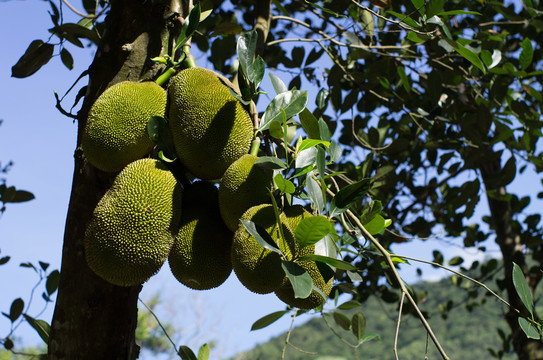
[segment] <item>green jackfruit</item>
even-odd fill
[[[184,189],[180,227],[176,237],[174,245],[169,256],[169,263],[171,271],[178,281],[192,289],[203,290],[214,288],[222,284],[229,276],[232,270],[230,255],[233,234],[224,224],[220,216],[218,205],[218,190],[214,185],[204,182],[197,182]]]
[[[277,253],[262,247],[253,236],[248,233],[244,226],[240,224],[234,235],[232,247],[232,263],[234,271],[241,283],[251,291],[262,294],[270,293],[278,289],[283,283],[286,276],[281,265],[281,256]],[[243,214],[241,219],[246,220],[250,220],[256,224],[261,226],[268,233],[285,255],[287,259],[293,255],[295,249],[294,238],[292,231],[283,215],[281,217],[282,229],[286,239],[281,239],[277,225],[274,212],[272,205],[264,204],[252,207]]]
[[[241,215],[249,208],[257,205],[270,202],[269,190],[271,186],[273,172],[269,169],[265,168],[259,164],[254,163],[258,159],[255,155],[246,154],[230,165],[222,177],[219,189],[219,203],[221,215],[226,225],[233,231],[237,229]]]
[[[161,162],[150,159],[140,159],[126,166],[117,176],[112,186],[102,198],[94,210],[92,218],[87,228],[84,241],[86,258],[89,266],[95,273],[110,283],[121,286],[132,286],[144,282],[159,270],[167,258],[174,241],[174,236],[179,224],[181,207],[182,189],[170,171]]]
[[[291,282],[286,278],[283,284],[275,293],[278,298],[287,304],[293,307],[297,307],[301,309],[312,309],[323,304],[326,299],[318,292],[313,290],[307,298],[295,298]],[[306,270],[311,277],[314,285],[322,291],[327,298],[331,291],[333,283],[333,277],[325,280],[315,261],[299,260],[295,260],[296,263]],[[284,210],[288,222],[294,233],[301,220],[314,216],[300,205],[295,205]],[[296,254],[295,258],[298,259],[306,255],[315,254],[315,245],[311,245],[302,248],[296,247]],[[328,265],[318,264],[324,268]]]
[[[253,126],[250,115],[228,90],[233,85],[225,78],[210,70],[196,67],[183,70],[171,79],[168,91],[170,101],[169,110],[169,123],[178,157],[189,171],[197,177],[206,180],[219,179],[231,163],[248,152],[253,135]]]
[[[123,167],[147,154],[154,146],[147,133],[147,124],[151,115],[165,116],[167,96],[166,91],[154,82],[134,82],[126,81],[114,85],[104,91],[94,103],[89,113],[82,139],[82,148],[85,156],[92,165],[101,170],[109,172],[121,171]]]

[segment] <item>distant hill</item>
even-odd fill
[[[469,284],[469,291],[478,288],[464,281],[460,287],[455,286],[449,277],[440,281],[419,283],[414,287],[417,292],[426,291],[426,296],[419,307],[430,315],[428,320],[439,341],[451,359],[472,360],[492,359],[491,355],[487,349],[492,348],[497,352],[501,347],[501,339],[496,329],[500,328],[507,332],[507,325],[503,317],[504,306],[493,297],[485,295],[483,289],[476,290],[480,295],[474,299],[468,299],[468,293],[461,287]],[[348,360],[355,359],[372,360],[395,359],[393,349],[397,318],[397,304],[385,304],[372,297],[359,309],[354,310],[364,312],[367,321],[366,332],[379,334],[381,341],[371,340],[355,349],[347,345],[330,330],[323,319],[317,313],[312,319],[301,325],[294,328],[290,336],[289,343],[295,346],[287,346],[285,360]],[[417,317],[403,314],[398,342],[399,360],[424,360],[426,351],[426,333]],[[285,345],[286,333],[239,355],[232,360],[271,360],[280,359]],[[337,326],[332,318],[328,316],[328,323],[347,341],[355,343],[355,337],[349,332]],[[442,359],[429,338],[428,339],[428,359]],[[446,306],[448,300],[454,301],[446,319],[442,319],[439,306]],[[517,359],[513,353],[504,354],[503,360]],[[483,305],[471,307],[471,311],[466,310],[465,303],[474,305],[476,303]],[[301,315],[300,320],[309,315]]]

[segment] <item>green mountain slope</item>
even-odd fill
[[[487,349],[492,348],[497,352],[501,347],[502,342],[497,329],[508,329],[503,317],[504,305],[491,296],[487,296],[483,290],[465,282],[460,287],[453,285],[450,278],[432,283],[420,283],[414,287],[419,295],[421,310],[429,315],[428,320],[439,341],[451,359],[473,360],[490,359],[491,355]],[[289,342],[285,350],[285,359],[290,360],[313,359],[317,360],[384,359],[395,359],[393,350],[398,314],[398,304],[386,304],[371,298],[359,308],[353,310],[364,312],[366,319],[366,333],[378,334],[381,340],[371,340],[356,348],[349,346],[344,342],[356,343],[355,337],[349,332],[337,326],[331,316],[327,316],[327,321],[340,338],[333,333],[319,314],[315,314],[311,320],[294,328],[290,335]],[[419,319],[411,315],[403,315],[397,344],[399,360],[424,360],[427,353],[429,359],[441,359],[431,340],[427,339],[425,331]],[[245,353],[237,355],[233,360],[258,360],[281,359],[287,334],[283,334]],[[452,299],[446,319],[443,319],[441,309]],[[502,359],[511,360],[517,358],[511,353],[506,353]],[[303,315],[296,321],[300,322],[307,315]],[[470,305],[470,310],[466,309],[466,304]],[[462,288],[468,286],[467,291]]]

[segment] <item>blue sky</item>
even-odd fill
[[[75,69],[69,72],[56,56],[41,71],[26,79],[11,79],[11,69],[33,39],[47,40],[47,28],[51,27],[48,12],[48,4],[43,1],[0,1],[0,47],[3,51],[0,61],[0,119],[5,120],[0,127],[0,161],[3,165],[11,159],[15,164],[7,176],[7,184],[31,191],[36,195],[36,200],[21,204],[8,204],[6,213],[0,218],[0,257],[7,255],[12,257],[9,263],[0,267],[0,311],[8,312],[12,299],[21,297],[26,301],[36,278],[32,270],[18,267],[19,263],[44,261],[50,263],[52,269],[60,269],[62,240],[73,171],[73,153],[76,142],[76,124],[56,111],[53,91],[63,94],[92,61],[93,49],[78,50],[71,46],[75,60]],[[216,358],[221,358],[249,348],[287,330],[290,325],[288,316],[264,330],[249,332],[251,324],[263,315],[284,309],[284,305],[272,295],[256,295],[245,289],[232,274],[226,283],[217,289],[201,292],[191,290],[176,282],[167,266],[145,285],[141,297],[145,300],[160,292],[163,304],[156,312],[160,319],[172,322],[178,331],[173,337],[180,345],[185,344],[195,347],[206,341],[215,340],[218,348],[211,354]],[[416,241],[408,246],[397,249],[398,253],[432,260],[431,252],[439,245]],[[25,344],[38,344],[39,339],[26,323],[15,333],[24,339]],[[531,177],[521,177],[516,184],[528,191],[542,187],[538,179]],[[448,258],[461,253],[460,247],[441,245]],[[9,321],[0,315],[0,338],[9,331]],[[43,304],[39,291],[29,315],[36,314]],[[412,281],[416,279],[414,266],[401,272],[405,279]],[[52,315],[52,303],[42,317],[49,322]],[[442,276],[443,272],[428,271],[427,276]],[[267,81],[263,89],[271,94],[273,90]],[[479,254],[468,254],[468,258],[481,258]],[[68,109],[72,105],[68,100],[64,105]],[[314,103],[310,92],[310,106]],[[290,78],[283,78],[288,85]],[[483,211],[487,204],[481,204]],[[179,341],[179,335],[185,336]]]

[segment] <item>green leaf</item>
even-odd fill
[[[243,73],[249,82],[254,83],[255,76],[253,68],[253,63],[255,56],[258,34],[256,30],[251,30],[240,35],[240,36],[237,42],[237,53],[238,57]]]
[[[300,123],[310,139],[320,139],[319,124],[317,118],[305,107],[299,115]]]
[[[1,258],[0,259],[0,265],[4,265],[5,264],[10,260],[10,256],[5,256]]]
[[[347,208],[363,198],[369,190],[371,183],[371,179],[367,178],[359,181],[353,184],[348,185],[341,189],[336,195],[333,199],[335,204],[338,208]]]
[[[329,92],[327,89],[323,88],[321,88],[318,93],[316,99],[316,104],[319,109],[323,110],[327,105],[329,97]]]
[[[2,196],[1,200],[6,203],[8,202],[13,203],[17,203],[29,201],[34,199],[35,197],[32,193],[24,190],[15,190],[15,187],[11,187],[6,190],[13,189],[14,191],[8,196],[7,197],[6,193]]]
[[[188,347],[184,345],[183,345],[179,347],[178,354],[180,356],[182,360],[198,360],[196,356],[192,350]]]
[[[531,41],[529,38],[524,38],[521,45],[522,49],[520,54],[519,57],[519,62],[521,70],[523,70],[527,69],[530,64],[532,63],[533,55],[533,49]]]
[[[311,276],[299,265],[294,262],[290,261],[282,261],[282,267],[286,274],[292,286],[294,293],[295,298],[307,298],[311,293],[313,289],[313,282]]]
[[[259,244],[266,249],[281,254],[281,250],[278,248],[273,239],[266,231],[265,229],[251,221],[247,220],[240,219],[240,221],[248,232],[252,235]]]
[[[271,73],[269,73],[269,77],[276,94],[279,94],[288,91],[288,89],[287,87],[281,79],[275,75]]]
[[[456,257],[451,258],[448,263],[451,266],[456,266],[461,265],[464,261],[464,259],[463,258],[459,256],[454,256]]]
[[[282,170],[287,168],[288,166],[285,161],[275,157],[265,156],[263,156],[258,158],[255,162],[255,164],[260,164],[264,167],[273,170]]]
[[[210,355],[210,348],[208,344],[206,343],[200,347],[198,352],[198,356],[197,360],[208,360]]]
[[[537,326],[526,319],[519,316],[518,321],[518,322],[521,328],[524,332],[528,338],[536,339],[540,339],[540,333],[538,328]]]
[[[513,263],[512,280],[517,293],[527,310],[533,315],[533,301],[531,293],[524,274],[521,268],[515,263]]]
[[[460,15],[475,15],[482,16],[482,14],[478,12],[473,11],[457,10],[454,10],[450,11],[445,11],[437,13],[436,15],[441,16]]]
[[[348,310],[362,306],[363,305],[359,302],[355,300],[349,300],[336,307],[339,309],[344,310]]]
[[[309,149],[318,145],[321,144],[327,147],[330,145],[330,142],[321,140],[313,139],[304,139],[300,144],[300,145],[298,149],[299,152]]]
[[[301,248],[312,245],[316,243],[322,239],[330,233],[331,224],[329,220],[323,216],[310,216],[312,217],[307,217],[300,222],[295,231],[295,238],[297,243]]]
[[[428,4],[428,8],[426,13],[426,17],[429,18],[434,17],[432,16],[436,15],[442,10],[445,3],[445,0],[430,0]]]
[[[317,158],[316,156],[317,167],[320,179],[324,179],[326,175],[326,152],[325,150],[322,146],[318,146],[317,149]]]
[[[253,85],[255,92],[259,87],[263,79],[265,71],[265,63],[263,59],[259,56],[258,55],[253,64],[253,68],[254,78]]]
[[[323,191],[319,183],[313,179],[313,172],[309,172],[307,177],[306,186],[309,198],[312,203],[315,207],[315,209],[319,212],[323,210],[325,206],[324,196]]]
[[[186,43],[188,39],[192,37],[193,34],[199,26],[201,13],[201,8],[198,2],[193,8],[188,16],[185,20],[182,27],[179,35],[176,41],[176,45],[173,52],[174,54]]]
[[[376,214],[371,221],[370,221],[366,224],[364,226],[368,232],[372,235],[375,235],[381,233],[385,228],[385,220],[380,214]]]
[[[398,68],[397,66],[397,72],[400,77],[402,86],[404,87],[405,91],[409,93],[411,91],[411,87],[409,81],[409,80],[406,74],[405,69],[403,66],[399,66]]]
[[[475,53],[464,46],[458,42],[456,42],[456,46],[454,47],[456,51],[470,62],[484,73],[486,72],[484,66],[484,65],[479,57]]]
[[[421,14],[419,15],[424,15],[425,9],[425,0],[411,0],[411,2],[415,8]]]
[[[258,131],[263,131],[267,129],[272,121],[281,121],[282,116],[281,113],[281,109],[283,109],[288,119],[300,113],[305,107],[308,100],[308,96],[306,91],[294,90],[289,90],[291,91],[284,92],[277,95],[275,97],[266,109],[262,117],[259,129]]]
[[[318,121],[320,138],[321,140],[329,142],[331,139],[331,135],[328,127],[325,121],[321,118]]]
[[[48,295],[52,295],[58,288],[60,274],[58,270],[54,270],[47,276],[46,285],[46,290],[48,294]]]
[[[334,141],[331,141],[329,147],[330,161],[332,162],[336,162],[341,159],[342,153],[343,152],[340,146]]]
[[[61,50],[60,57],[61,55],[61,60],[66,67],[70,70],[74,69],[73,68],[73,58],[70,52],[64,48]]]
[[[46,344],[48,344],[50,328],[50,326],[46,321],[42,320],[35,319],[30,316],[26,314],[22,314],[26,320],[30,325],[30,326],[36,330],[38,334]]]
[[[351,326],[351,319],[343,313],[337,312],[333,311],[335,312],[332,312],[332,316],[334,320],[339,326],[345,330],[350,330]]]
[[[17,78],[24,78],[30,76],[36,72],[52,58],[54,49],[54,45],[45,43],[41,40],[33,40],[25,52],[15,65],[11,68],[12,72],[11,76]]]
[[[328,9],[311,2],[304,0],[304,2],[324,12],[336,17],[342,17],[346,18],[348,16],[343,15]]]
[[[14,299],[11,305],[9,315],[3,313],[3,315],[9,318],[12,323],[16,321],[21,315],[24,309],[24,301],[20,298]]]
[[[283,193],[291,194],[295,192],[295,185],[289,180],[284,178],[282,174],[277,174],[274,178],[274,182],[278,189]]]
[[[285,314],[289,312],[288,310],[284,310],[282,311],[278,311],[268,314],[254,322],[251,328],[251,331],[258,330],[266,327],[273,323],[279,319]]]
[[[353,334],[354,334],[358,341],[361,341],[365,333],[366,325],[366,319],[362,312],[357,312],[352,316],[351,323],[351,329]]]
[[[358,270],[355,266],[348,262],[330,257],[314,254],[308,254],[300,258],[300,261],[305,261],[307,260],[312,261],[316,261],[321,262],[342,270]]]
[[[316,148],[312,147],[309,148],[302,151],[300,151],[296,157],[295,162],[295,166],[297,169],[304,168],[307,166],[315,164],[317,152]]]

